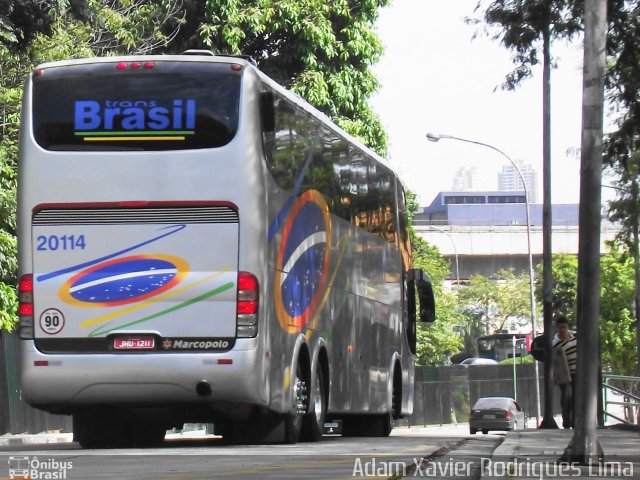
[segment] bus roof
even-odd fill
[[[310,104],[297,94],[283,87],[255,66],[255,61],[245,56],[219,55],[211,54],[204,50],[200,54],[195,51],[188,51],[183,54],[165,55],[135,55],[104,57],[95,57],[49,62],[38,65],[35,70],[79,65],[130,62],[156,61],[198,63],[206,62],[215,63],[234,63],[240,65],[244,68],[253,70],[263,82],[279,94],[320,120],[331,129],[357,148],[361,150],[380,164],[393,171],[387,160],[367,146],[360,140],[346,132],[325,114]],[[404,184],[397,174],[393,172],[398,181],[404,186]]]

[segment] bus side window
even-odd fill
[[[275,131],[275,117],[274,100],[274,96],[272,92],[267,90],[262,92],[260,99],[261,117],[263,133],[268,134],[273,134]]]
[[[268,90],[266,90],[261,93],[260,100],[260,111],[262,128],[264,151],[266,157],[269,164],[273,163],[273,156],[275,148],[275,119],[274,96],[272,92]]]

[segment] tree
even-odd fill
[[[637,93],[640,88],[640,65],[636,46],[640,38],[640,21],[637,14],[637,2],[610,1],[608,7],[609,27],[607,39],[607,55],[608,61],[605,85],[609,101],[614,105],[618,115],[616,121],[618,129],[605,137],[603,161],[605,165],[617,178],[618,198],[609,204],[609,214],[611,219],[620,223],[623,227],[619,238],[627,244],[631,250],[634,258],[635,280],[635,313],[636,347],[639,356],[636,360],[638,370],[634,373],[640,376],[640,260],[639,256],[640,240],[639,228],[640,210],[640,199],[638,182],[640,173],[640,156],[638,152],[640,145],[637,133],[640,128],[640,102]]]
[[[529,283],[528,275],[516,276],[513,269],[502,269],[496,273],[496,281],[478,274],[470,277],[468,285],[460,291],[459,298],[460,304],[470,311],[473,317],[481,316],[484,320],[484,334],[502,332],[510,318],[523,320],[530,314]]]
[[[504,87],[513,90],[522,80],[531,76],[532,72],[531,67],[539,63],[539,50],[542,50],[543,70],[542,80],[543,186],[543,308],[545,347],[545,358],[551,359],[552,303],[552,292],[553,276],[551,266],[552,249],[551,188],[551,69],[552,65],[551,44],[553,39],[570,38],[582,30],[580,10],[582,3],[572,0],[495,0],[486,9],[484,15],[485,22],[496,29],[493,39],[500,40],[503,45],[514,52],[513,59],[516,68],[507,76]],[[557,427],[553,418],[553,390],[551,382],[551,361],[545,362],[545,394],[543,426],[551,428]]]
[[[601,257],[600,267],[601,271],[600,313],[601,358],[603,371],[623,375],[633,375],[637,360],[633,324],[634,319],[632,313],[635,288],[634,283],[633,257],[624,244],[618,242],[609,244],[609,252]],[[553,256],[553,267],[557,280],[553,292],[557,312],[566,316],[569,320],[572,329],[576,328],[576,307],[578,270],[577,257],[573,255],[561,254]]]
[[[561,314],[567,317],[571,325],[575,326],[576,316],[577,282],[577,256],[569,254],[555,254],[552,260],[552,267],[554,274],[553,303],[554,313]],[[536,296],[539,301],[542,297],[541,283],[542,271],[541,266],[536,271],[537,280]]]
[[[582,31],[582,2],[567,0],[495,0],[484,6],[485,2],[480,0],[476,7],[475,12],[484,10],[481,18],[468,18],[467,22],[475,25],[486,24],[479,33],[487,34],[513,52],[512,61],[515,66],[514,70],[507,74],[502,88],[513,91],[526,79],[532,77],[532,67],[540,65],[540,55],[542,54],[542,62],[551,66],[550,45],[551,41],[561,39],[569,39]]]
[[[379,59],[383,49],[372,27],[380,8],[388,4],[388,0],[370,0],[363,2],[343,0],[328,2],[321,0],[250,0],[246,1],[212,0],[205,2],[194,0],[184,0],[185,20],[176,38],[163,51],[177,53],[188,48],[209,48],[215,52],[248,55],[255,59],[261,69],[286,87],[291,89],[325,113],[343,128],[384,156],[386,152],[386,135],[378,117],[368,105],[369,96],[380,86],[369,68]]]
[[[448,363],[450,356],[458,353],[463,346],[461,336],[457,331],[464,322],[464,316],[459,309],[456,296],[444,289],[444,281],[449,274],[449,266],[436,247],[429,244],[417,235],[410,221],[410,232],[414,268],[421,268],[428,273],[432,281],[436,303],[436,321],[430,324],[419,323],[417,329],[417,345],[418,363],[422,365],[443,365]],[[407,191],[407,204],[410,220],[419,208],[415,193]]]
[[[56,17],[64,12],[75,18],[86,18],[87,10],[86,0],[53,0],[49,1],[35,0],[6,0],[0,4],[0,44],[14,52],[24,51],[38,34],[50,35],[52,31],[52,26]]]

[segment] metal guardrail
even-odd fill
[[[628,376],[609,374],[602,374],[603,400],[603,412],[604,416],[609,417],[629,425],[634,425],[634,422],[620,417],[610,411],[609,407],[614,405],[621,406],[630,413],[629,417],[633,420],[633,409],[636,408],[640,410],[640,398],[639,394],[632,391],[640,392],[640,377]],[[623,395],[623,401],[611,400],[609,398],[613,393]],[[612,381],[618,382],[624,387],[621,388],[611,384]],[[640,413],[636,413],[636,418],[640,418]]]

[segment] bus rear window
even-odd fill
[[[238,127],[241,70],[232,69],[230,64],[218,63],[174,62],[154,61],[149,68],[117,68],[117,63],[102,63],[48,68],[33,77],[33,129],[36,142],[46,150],[174,150],[212,148],[223,146],[232,140]]]

